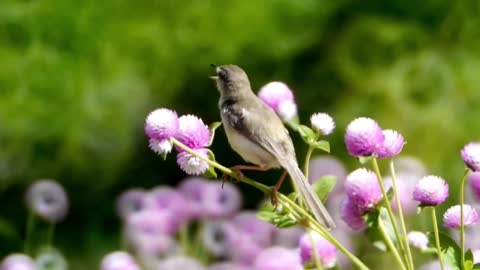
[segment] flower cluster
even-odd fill
[[[174,138],[184,145],[188,147],[198,155],[205,159],[209,159],[208,155],[209,151],[206,147],[208,147],[212,135],[211,132],[201,119],[193,115],[186,115],[179,117],[176,112],[165,108],[155,110],[148,115],[145,122],[145,132],[149,139],[149,145],[152,150],[158,154],[165,155],[171,152],[173,144],[171,139]],[[190,175],[202,175],[209,167],[207,162],[177,146],[177,162],[181,169]]]
[[[287,85],[281,82],[270,82],[261,88],[258,93],[258,97],[268,106],[275,111],[275,112],[281,119],[285,121],[289,121],[297,117],[297,108],[292,91]]]

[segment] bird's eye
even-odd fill
[[[218,68],[217,73],[218,74],[220,78],[225,79],[229,78],[228,77],[228,71],[223,68]]]

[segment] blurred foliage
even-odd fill
[[[142,122],[148,112],[157,107],[171,107],[182,113],[194,113],[208,122],[218,121],[217,101],[218,95],[208,77],[211,72],[209,64],[236,63],[246,68],[256,89],[270,80],[283,80],[295,90],[301,118],[306,122],[310,114],[317,111],[327,111],[336,119],[338,128],[332,139],[332,152],[353,164],[354,160],[347,157],[343,143],[343,129],[354,117],[369,116],[378,120],[382,126],[400,131],[408,141],[404,151],[425,160],[434,173],[443,175],[452,183],[457,182],[463,168],[458,152],[466,142],[480,139],[480,75],[480,32],[480,2],[472,0],[460,1],[389,1],[265,0],[252,2],[239,0],[226,1],[120,0],[101,1],[39,0],[1,0],[0,5],[0,187],[2,199],[2,215],[18,228],[23,226],[25,214],[19,207],[24,186],[36,178],[51,177],[64,182],[72,197],[72,215],[60,231],[66,250],[81,256],[78,251],[94,246],[88,253],[97,261],[100,255],[95,250],[105,251],[104,246],[112,247],[118,225],[112,210],[114,198],[119,191],[132,186],[151,186],[163,183],[174,184],[182,177],[171,158],[166,164],[148,150]],[[214,149],[219,161],[229,158],[231,152],[221,134]],[[73,248],[67,243],[82,240]],[[12,251],[10,247],[2,248],[0,252]],[[226,165],[232,164],[237,161],[225,160]],[[299,142],[299,156],[304,149]]]

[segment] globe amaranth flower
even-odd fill
[[[159,154],[166,154],[171,152],[172,146],[171,142],[169,140],[170,138],[175,136],[178,130],[179,126],[179,122],[178,117],[176,112],[165,108],[153,110],[147,117],[145,123],[145,132],[149,138],[149,147],[155,152]]]
[[[424,233],[417,231],[412,231],[408,233],[407,237],[410,244],[411,245],[421,250],[424,250],[428,248],[428,242],[429,244],[428,238]]]
[[[454,228],[452,229],[460,228],[461,224],[461,210],[460,205],[456,205],[451,207],[444,213],[443,218],[444,226],[448,228]],[[478,220],[478,214],[476,210],[468,204],[463,204],[463,222],[465,227],[476,224]]]
[[[5,257],[0,265],[0,270],[36,270],[36,267],[34,261],[28,256],[24,254],[16,253]]]
[[[332,133],[335,128],[335,123],[332,118],[331,116],[326,113],[315,113],[310,117],[310,121],[313,128],[320,132],[324,135],[328,135]]]
[[[347,197],[343,202],[341,205],[341,217],[344,222],[353,230],[358,232],[362,231],[367,228],[366,227],[367,225],[363,217],[363,214],[351,200]]]
[[[239,213],[233,218],[232,222],[235,227],[240,231],[245,233],[257,242],[260,246],[265,247],[270,246],[272,242],[273,233],[275,228],[272,224],[262,220],[258,218],[254,211],[244,211]]]
[[[176,137],[180,142],[192,149],[198,149],[206,147],[209,142],[211,137],[211,133],[208,127],[204,124],[203,120],[193,115],[184,115],[179,118],[179,128]],[[182,152],[183,150],[177,147],[178,152]]]
[[[354,120],[348,125],[346,129],[345,140],[346,146],[348,151],[350,155],[355,156],[369,156],[373,154],[383,145],[385,138],[382,130],[376,121],[370,118],[362,117]]]
[[[197,156],[193,155],[187,152],[180,152],[177,156],[177,163],[183,171],[189,175],[201,175],[205,173],[209,168],[209,164],[203,160],[197,157],[200,156],[206,159],[209,159],[208,153],[208,149],[204,148],[194,149],[192,150],[196,152]]]
[[[189,206],[191,218],[195,218],[204,217],[205,215],[204,207],[205,203],[204,202],[207,198],[208,190],[210,181],[205,178],[201,177],[190,177],[181,181],[178,187],[179,192],[185,197]]]
[[[147,198],[147,193],[145,190],[138,188],[134,188],[125,191],[121,193],[117,200],[116,207],[117,213],[122,219],[126,219],[130,215],[137,212],[141,211],[147,207],[146,196]]]
[[[449,192],[449,188],[447,183],[441,178],[437,176],[430,175],[420,179],[415,187],[413,194],[413,198],[420,203],[421,206],[435,206],[440,204],[444,202],[448,198]]]
[[[297,106],[295,102],[293,93],[291,89],[285,84],[281,82],[270,82],[261,88],[258,94],[259,98],[268,106],[273,109],[278,116],[283,120],[287,121],[293,119],[297,114]]]
[[[254,263],[253,268],[255,270],[304,270],[303,266],[300,261],[298,254],[294,251],[283,247],[271,247],[264,250],[259,254]]]
[[[53,249],[49,249],[49,250],[44,251],[38,255],[37,256],[35,261],[36,267],[37,270],[67,270],[68,268],[67,262],[65,258],[57,251]]]
[[[392,130],[383,130],[384,140],[383,144],[377,149],[376,154],[378,158],[387,158],[395,156],[399,154],[402,150],[405,143],[404,139],[402,135],[396,131]]]
[[[313,253],[315,249],[320,262],[324,267],[329,268],[334,267],[337,261],[336,254],[337,250],[335,246],[329,242],[323,237],[317,233],[312,231],[304,234],[300,240],[300,255],[302,263],[305,264],[310,262],[314,262],[314,257]],[[316,245],[314,250],[313,245]]]
[[[149,205],[155,209],[162,211],[169,211],[174,213],[173,222],[179,227],[184,226],[190,218],[190,210],[188,201],[182,193],[170,187],[164,186],[158,186],[150,191],[146,197]]]
[[[241,231],[233,225],[226,227],[225,239],[225,243],[228,248],[226,257],[232,261],[240,264],[245,265],[251,266],[255,261],[258,255],[264,248],[257,243],[253,238],[246,233]]]
[[[131,229],[127,229],[124,233],[124,236],[128,244],[129,249],[130,249],[143,259],[147,259],[151,258],[156,260],[167,257],[178,252],[178,245],[176,241],[171,234],[169,235],[162,232],[158,233],[146,233],[143,231],[139,231]]]
[[[273,240],[273,245],[276,246],[282,246],[288,248],[295,248],[297,247],[301,237],[302,237],[305,231],[302,227],[298,226],[293,226],[295,227],[283,228],[274,227]]]
[[[242,199],[241,194],[237,187],[230,183],[222,183],[219,181],[211,181],[208,185],[205,191],[203,203],[203,211],[205,211],[205,215],[208,217],[218,218],[225,217],[223,218],[230,217],[237,213],[241,207],[242,203]]]
[[[48,221],[54,223],[61,221],[66,216],[68,209],[68,198],[62,186],[53,180],[38,180],[29,187],[26,196],[26,201],[28,206],[34,213]]]
[[[461,156],[463,160],[467,167],[471,169],[473,171],[480,171],[480,142],[474,142],[467,144],[461,151]]]
[[[376,176],[373,172],[363,168],[361,168],[354,171],[347,176],[346,180],[344,185],[346,194],[350,202],[355,205],[362,214],[373,209],[376,205],[382,198],[382,193]]]
[[[469,182],[470,188],[471,186],[472,193],[474,197],[477,201],[480,201],[480,172],[470,172],[468,176]]]
[[[101,270],[139,270],[141,269],[137,263],[136,263],[134,258],[129,254],[125,252],[121,251],[116,251],[106,255],[102,260],[101,265]]]
[[[226,221],[220,220],[214,220],[210,221],[206,221],[203,225],[201,234],[202,238],[202,242],[207,250],[214,256],[218,258],[224,258],[228,256],[230,247],[229,244],[232,242],[228,240],[234,238],[237,231],[231,223]]]
[[[148,235],[152,237],[163,234],[173,235],[179,230],[178,224],[174,221],[174,217],[175,213],[165,210],[149,209],[145,209],[130,215],[126,221],[126,227],[127,231],[131,231],[132,233],[136,233]]]

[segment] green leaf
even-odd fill
[[[310,145],[311,145],[317,149],[322,150],[328,153],[330,153],[330,145],[328,141],[322,140],[320,141],[318,141],[310,143]]]
[[[393,242],[397,242],[392,223],[391,223],[389,218],[388,213],[385,207],[380,207],[380,208],[367,214],[366,215],[367,229],[365,233],[367,237],[372,243],[377,248],[382,251],[387,251],[387,246],[384,241],[382,234],[379,228],[379,220],[381,220],[385,228],[386,232],[388,236]]]
[[[314,142],[315,138],[315,132],[310,128],[304,125],[298,125],[297,127],[297,131],[298,131],[302,138],[307,144],[311,144]]]
[[[474,258],[473,253],[471,249],[467,250],[465,253],[465,255],[464,270],[472,270],[474,265]]]
[[[207,147],[212,145],[213,143],[214,138],[216,129],[222,125],[222,122],[217,122],[219,121],[215,122],[214,122],[209,125],[209,129],[211,133],[211,135],[209,143],[208,142]]]
[[[297,223],[298,222],[294,220],[289,218],[283,218],[275,224],[277,227],[282,228],[287,228],[295,226]],[[285,217],[287,217],[286,215]]]
[[[217,179],[218,177],[217,172],[216,174],[215,167],[211,165],[210,165],[208,169],[204,174],[204,176],[208,178]],[[215,157],[214,153],[210,150],[208,150],[208,154],[209,158],[211,161],[215,161]]]
[[[325,203],[329,193],[333,190],[335,186],[337,181],[336,176],[332,175],[326,175],[322,177],[312,185],[312,187],[317,196],[319,197],[321,201]]]
[[[472,269],[473,270],[480,270],[480,262],[479,264],[475,264]]]
[[[18,232],[16,231],[15,227],[10,224],[7,220],[8,219],[0,218],[0,236],[2,236],[10,238],[19,238]]]
[[[461,270],[461,249],[453,239],[449,236],[443,233],[439,233],[440,246],[443,260],[451,267],[456,270]],[[429,246],[435,246],[435,234],[432,232],[427,233],[429,241]]]
[[[362,164],[366,164],[370,162],[370,160],[374,157],[372,156],[367,156],[363,157],[358,157],[358,159],[360,163],[360,164],[364,165]]]
[[[273,223],[275,219],[278,219],[278,214],[272,211],[258,211],[257,213],[257,217],[263,220],[268,222]]]

